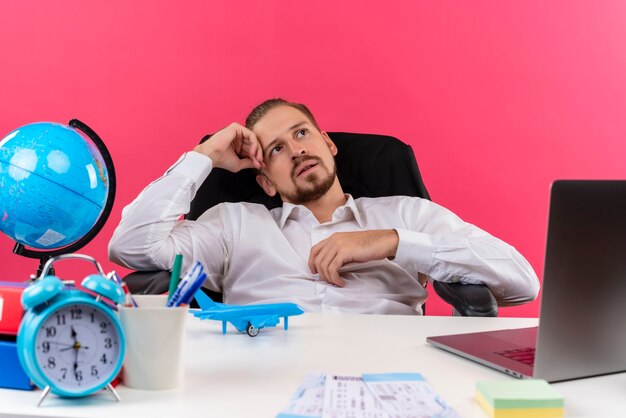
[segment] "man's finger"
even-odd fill
[[[328,268],[329,276],[333,283],[342,288],[345,284],[344,280],[340,277],[339,272],[339,268],[343,267],[343,262],[339,254],[337,254],[334,259],[330,263]]]
[[[263,155],[262,148],[258,139],[254,133],[251,130],[249,138],[250,142],[250,147],[249,151],[251,157],[259,163],[259,166],[256,168],[261,168],[263,161]]]
[[[241,140],[235,139],[231,144],[233,147],[234,152],[239,156],[241,156],[243,147],[243,144]]]
[[[308,265],[313,274],[317,274],[318,272],[317,268],[315,263],[318,255],[323,247],[323,243],[324,241],[321,242],[312,247],[309,258],[308,263]]]
[[[320,279],[327,281],[327,277],[325,268],[324,263],[324,259],[326,252],[325,246],[318,246],[318,250],[314,257],[312,261],[315,268],[315,272],[320,275]]]
[[[323,264],[323,254],[322,256],[320,252],[313,258],[312,262],[314,266],[314,272],[320,275],[321,280],[326,280],[326,276]]]
[[[319,261],[318,265],[318,269],[320,269],[320,275],[324,280],[328,282],[339,286],[343,285],[342,281],[336,271],[333,273],[333,268],[337,271],[337,267],[334,267],[334,263],[341,261],[337,260],[338,252],[337,250],[325,248],[328,250],[321,253],[318,257]]]
[[[236,171],[238,171],[249,168],[255,168],[255,164],[253,160],[247,158],[245,159],[241,159],[237,168]]]
[[[262,167],[263,159],[262,150],[259,142],[255,134],[250,130],[242,126],[243,145],[242,149],[245,149],[247,152],[247,156],[255,162],[254,166],[259,169]]]
[[[249,168],[253,167],[259,169],[261,168],[261,164],[262,163],[257,160],[255,155],[250,152],[246,147],[248,147],[248,145],[244,145],[239,155],[237,156],[242,160],[247,160],[251,161],[252,165]]]
[[[317,244],[312,247],[310,254],[309,261],[309,266],[314,273],[319,273],[319,262],[324,259],[325,255],[330,251],[332,251],[331,241],[327,238],[317,243]]]
[[[253,133],[248,140],[246,144],[247,145],[249,146],[250,153],[257,158],[259,157],[259,153],[258,153],[260,146],[256,137]]]

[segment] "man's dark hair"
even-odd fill
[[[273,98],[265,101],[254,108],[247,117],[245,123],[246,128],[251,129],[267,112],[276,107],[281,106],[290,106],[302,112],[316,128],[319,132],[320,129],[311,111],[303,104],[287,101],[281,98]]]

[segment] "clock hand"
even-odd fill
[[[66,351],[71,349],[75,349],[75,346],[72,344],[71,346],[58,350],[61,351]]]
[[[65,350],[73,348],[77,350],[81,349],[90,349],[88,348],[90,347],[81,345],[81,344],[77,339],[77,334],[72,324],[71,329],[71,335],[74,340],[74,344],[70,347],[65,349],[59,350],[61,351],[65,351]]]
[[[74,340],[74,343],[70,345],[70,346],[60,350],[61,351],[65,351],[71,349],[75,349],[78,353],[78,351],[81,347],[81,343],[77,340],[77,334],[73,326],[71,326],[71,336]]]
[[[78,365],[78,357],[80,346],[80,344],[77,339],[77,334],[75,330],[73,324],[71,327],[71,336],[74,340],[74,344],[69,348],[73,348],[75,351],[74,362],[73,366],[74,374],[77,381],[78,379],[78,375],[77,371]]]
[[[78,375],[77,371],[78,365],[77,358],[78,360],[78,349],[76,349],[75,354],[75,360],[73,365],[73,369],[76,380],[78,380]]]
[[[77,349],[79,348],[79,344],[77,340],[77,334],[75,330],[73,324],[71,327],[71,337],[74,341],[71,348]]]
[[[79,343],[74,345],[73,345],[70,347],[65,348],[58,351],[66,351],[70,349],[74,349],[78,351],[78,350],[83,349],[89,349],[89,346],[83,346]]]
[[[50,344],[55,344],[64,346],[68,347],[73,348],[73,344],[64,343],[52,341],[45,341]]]
[[[78,351],[80,349],[89,349],[89,346],[83,346],[79,344],[72,344],[72,345],[65,348],[60,349],[59,351],[66,351],[72,349],[74,349]]]

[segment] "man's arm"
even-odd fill
[[[425,274],[435,280],[452,283],[483,284],[488,286],[500,306],[515,305],[534,300],[538,295],[540,286],[538,277],[528,262],[515,248],[474,225],[463,221],[451,211],[433,202],[419,199],[408,203],[403,208],[403,217],[411,219],[406,230],[398,229],[399,243],[396,258],[397,263]]]
[[[315,274],[319,274],[322,279],[341,287],[345,284],[339,273],[339,269],[346,264],[356,262],[356,263],[395,257],[399,241],[398,232],[392,228],[388,230],[375,230],[348,232],[339,232],[320,242],[312,248],[308,262],[310,270]]]
[[[122,218],[109,243],[109,256],[110,260],[127,267],[142,270],[170,270],[175,253],[183,253],[186,266],[190,265],[197,256],[198,246],[194,228],[190,227],[180,220],[181,216],[189,211],[190,203],[199,187],[211,171],[211,160],[204,156],[194,152],[187,152],[164,175],[147,186],[132,203],[123,209]]]
[[[225,224],[227,217],[222,212],[223,208],[216,208],[203,218],[203,222],[181,221],[180,217],[189,211],[189,206],[197,190],[209,174],[213,166],[235,171],[249,167],[261,167],[262,161],[259,152],[260,148],[254,134],[241,125],[231,124],[185,155],[160,178],[152,183],[128,206],[123,210],[122,219],[109,244],[109,258],[113,261],[131,268],[144,270],[157,269],[170,269],[175,255],[179,253],[183,254],[187,267],[195,260],[200,260],[212,271],[217,272],[221,271],[226,249],[225,241],[221,237],[231,229]],[[212,255],[211,260],[206,256]]]
[[[312,248],[309,265],[313,272],[319,272],[321,278],[340,286],[344,283],[338,272],[340,267],[350,262],[362,262],[386,258],[391,258],[409,271],[425,274],[435,280],[487,285],[501,305],[513,305],[535,299],[539,290],[539,281],[531,266],[516,249],[477,227],[463,221],[447,209],[429,201],[421,199],[405,198],[400,206],[400,213],[404,226],[394,228],[395,237],[389,230],[337,233],[319,243]]]

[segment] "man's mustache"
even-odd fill
[[[300,157],[297,157],[294,161],[291,174],[292,178],[295,178],[298,167],[303,163],[309,160],[313,160],[317,162],[317,163],[321,165],[322,163],[321,158],[316,156],[304,156]]]

